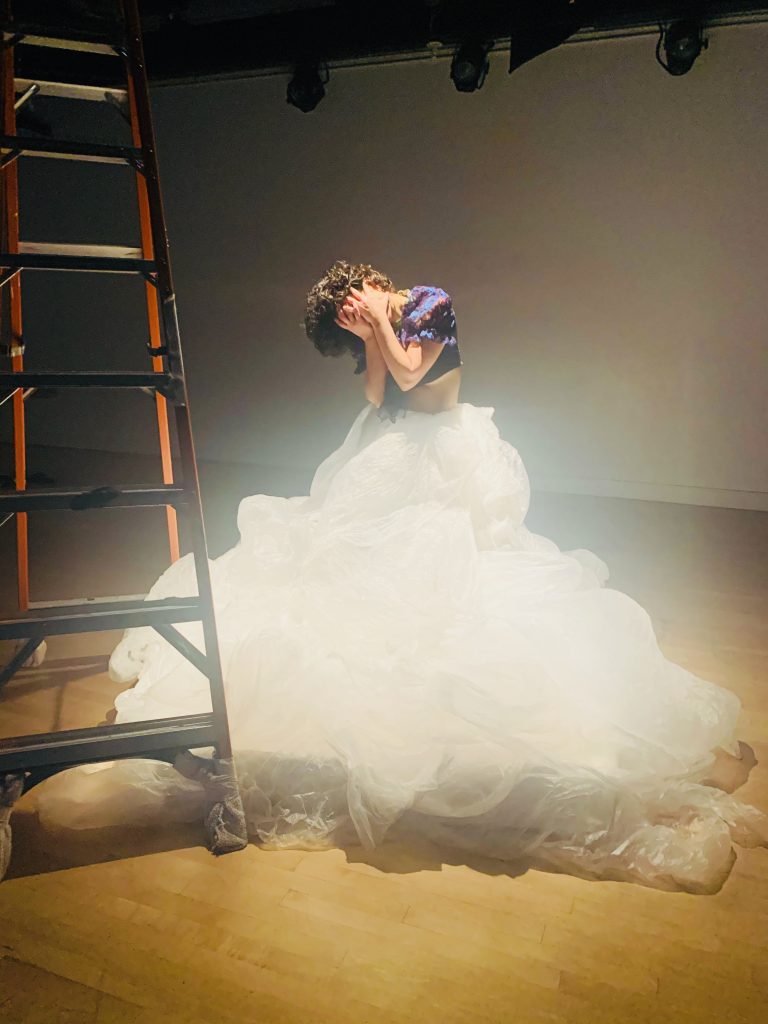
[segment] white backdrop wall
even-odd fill
[[[425,62],[334,72],[324,102],[308,116],[286,105],[284,77],[157,88],[154,97],[162,174],[199,453],[204,458],[291,469],[305,475],[341,440],[364,400],[351,360],[321,359],[300,331],[305,290],[339,256],[380,265],[401,286],[433,282],[453,294],[465,364],[462,399],[495,408],[499,429],[522,453],[536,488],[752,508],[768,508],[766,317],[768,310],[768,25],[712,30],[710,48],[687,76],[674,80],[656,65],[651,37],[563,46],[507,76],[504,55],[495,56],[484,90],[464,96],[452,89],[446,62]],[[56,428],[56,443],[132,451],[144,447],[142,428],[122,429],[103,406],[103,424],[68,415]],[[35,413],[32,440],[51,441],[51,402]],[[83,341],[70,340],[66,366]],[[110,213],[101,223],[126,220]]]

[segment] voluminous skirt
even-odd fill
[[[378,844],[387,836],[425,835],[429,840],[506,860],[527,859],[584,876],[627,879],[665,888],[711,891],[721,885],[734,860],[733,843],[755,846],[768,840],[766,820],[758,811],[701,782],[718,747],[733,750],[739,699],[663,658],[646,612],[628,596],[605,587],[605,565],[589,551],[566,552],[524,527],[530,486],[518,452],[500,437],[489,409],[465,403],[437,415],[408,411],[384,421],[370,404],[359,413],[343,443],[317,468],[308,497],[255,495],[242,501],[238,516],[241,541],[211,565],[231,730],[249,834],[266,845],[311,848],[347,843]],[[38,802],[42,821],[51,828],[189,820],[202,813],[202,789],[164,763],[136,760],[72,769],[42,784]],[[151,628],[128,630],[110,660],[114,678],[139,681],[116,699],[117,723],[210,711],[207,680]],[[170,566],[148,597],[189,596],[196,591],[190,556]],[[177,627],[202,648],[199,623]]]

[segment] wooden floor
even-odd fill
[[[201,830],[178,826],[160,831],[121,829],[49,834],[38,826],[33,789],[14,811],[14,852],[7,878],[0,886],[0,1021],[48,1024],[169,1024],[214,1022],[395,1024],[401,1022],[524,1022],[765,1024],[768,1019],[768,850],[740,851],[734,871],[719,894],[707,897],[663,893],[620,883],[593,883],[535,870],[508,874],[500,861],[474,861],[429,847],[384,846],[374,857],[357,850],[266,852],[256,847],[215,860],[201,845]],[[668,656],[736,691],[744,702],[742,737],[754,747],[759,762],[740,796],[768,809],[768,578],[768,515],[615,500],[540,496],[532,511],[532,526],[566,546],[592,546],[614,566],[614,583],[649,608]],[[99,722],[109,709],[116,689],[104,674],[105,655],[116,637],[57,639],[43,668],[20,674],[0,701],[0,726],[4,735]],[[65,591],[73,571],[63,553],[87,559],[86,570],[98,576],[107,550],[92,535],[81,549],[72,537],[44,534],[38,582]],[[0,540],[0,565],[7,585],[12,550],[8,537]],[[142,559],[128,548],[122,567],[139,577]],[[212,513],[214,522],[227,504],[224,488]]]

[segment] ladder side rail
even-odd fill
[[[155,391],[155,403],[163,483],[168,485],[174,483],[174,471],[170,435],[167,400],[164,395]],[[136,170],[136,182],[142,250],[145,259],[154,261],[154,248],[147,188],[142,167]],[[158,289],[148,280],[145,284],[146,305],[151,349],[158,350],[162,348]],[[165,508],[171,561],[175,562],[180,556],[178,525],[176,509],[170,505]],[[129,113],[133,146],[138,149],[142,146],[133,81],[129,72],[128,85]],[[151,354],[152,369],[159,374],[165,371],[164,359],[158,354]]]
[[[209,677],[213,714],[220,740],[218,757],[229,760],[232,754],[217,632],[197,467],[192,436],[187,389],[183,369],[178,322],[158,170],[150,101],[140,22],[136,0],[121,0],[127,31],[127,58],[130,80],[133,86],[143,157],[159,296],[162,315],[163,339],[166,347],[169,372],[179,377],[180,393],[176,406],[176,420],[185,486],[195,493],[188,505],[187,521],[194,556],[201,610],[205,652],[209,668]]]
[[[15,160],[2,169],[4,227],[6,250],[9,254],[17,254],[19,250],[19,198],[18,165]],[[23,372],[21,281],[19,273],[8,280],[9,300],[9,339],[12,372]],[[28,519],[26,511],[16,514],[17,601],[20,612],[28,610],[30,597],[29,580]],[[26,490],[26,432],[24,396],[20,389],[13,396],[14,470],[16,491]],[[3,134],[16,135],[15,90],[15,46],[3,46],[2,51]],[[4,5],[6,16],[10,16],[10,1]]]
[[[206,801],[205,823],[211,852],[219,854],[244,848],[248,842],[246,822],[237,786],[227,714],[196,463],[192,437],[156,160],[137,0],[119,0],[128,38],[125,54],[128,76],[136,101],[133,122],[140,134],[143,165],[151,170],[146,195],[148,213],[141,231],[163,264],[140,260],[137,268],[157,290],[156,319],[162,326],[163,346],[168,366],[153,361],[152,390],[167,382],[165,392],[175,407],[184,473],[182,498],[192,503],[190,523],[199,597],[167,601],[116,602],[95,612],[89,607],[72,606],[58,615],[42,608],[44,614],[0,622],[0,636],[28,638],[24,653],[47,632],[67,633],[100,629],[118,628],[126,617],[156,628],[209,677],[212,712],[206,715],[138,723],[125,732],[119,727],[92,727],[67,736],[48,734],[0,742],[0,825],[6,833],[9,811],[26,784],[33,784],[64,768],[88,762],[142,756],[170,761],[181,774],[202,784]],[[0,211],[8,240],[6,260],[11,267],[0,268],[0,286],[14,282],[11,303],[11,344],[15,344],[11,372],[3,375],[17,385],[23,383],[20,276],[17,160],[12,159],[0,179],[3,190]],[[1,46],[0,83],[4,134],[16,135],[14,46]],[[16,433],[16,491],[23,491],[26,485],[25,459],[19,467],[18,452],[24,457],[23,389],[15,387],[14,411],[21,411],[21,447]],[[179,621],[201,621],[205,647],[204,655],[172,626]],[[90,265],[90,261],[79,257],[49,269],[114,270],[125,272],[124,267]],[[0,848],[0,880],[5,872],[10,854],[9,841]],[[213,759],[192,754],[191,750],[213,744]],[[29,266],[48,267],[47,262],[27,256]],[[0,0],[5,16],[10,17],[12,0]],[[115,375],[115,383],[124,387],[123,375]],[[26,556],[26,519],[24,515],[24,552]]]

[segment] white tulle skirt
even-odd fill
[[[391,422],[369,405],[357,416],[343,444],[318,467],[308,496],[287,499],[256,494],[239,507],[240,543],[211,564],[230,722],[249,833],[264,844],[309,848],[413,834],[506,860],[525,858],[585,876],[629,879],[665,888],[716,890],[734,862],[733,842],[754,846],[768,839],[765,817],[722,792],[700,784],[718,747],[733,749],[738,698],[663,658],[646,611],[626,595],[603,586],[608,571],[589,551],[564,552],[523,525],[529,502],[528,478],[517,450],[500,438],[490,409],[465,403],[437,415],[407,411]],[[130,822],[143,825],[200,815],[202,790],[163,763],[140,760],[73,769],[41,784],[38,801],[42,821],[50,827],[87,827]],[[150,628],[128,630],[109,663],[114,677],[137,684],[117,697],[117,723],[210,711],[207,680]],[[195,593],[193,566],[187,556],[166,570],[149,593],[152,598]],[[192,623],[178,628],[202,648],[200,626]]]

